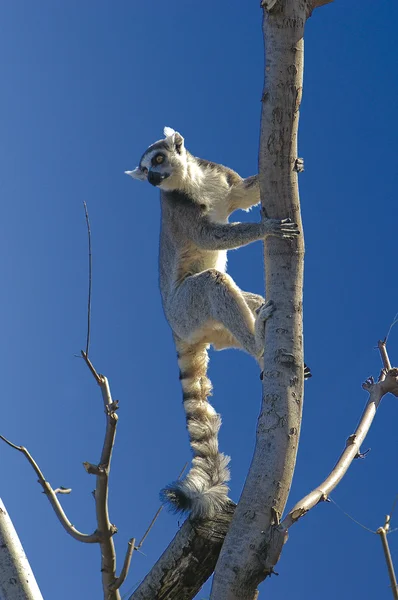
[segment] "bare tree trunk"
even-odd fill
[[[43,600],[42,596],[16,531],[1,499],[0,500],[0,596],[2,600]]]
[[[243,492],[217,563],[211,596],[212,600],[253,600],[259,583],[269,574],[277,561],[286,536],[275,528],[285,507],[294,471],[301,423],[303,387],[302,299],[304,244],[300,211],[297,175],[301,161],[297,161],[297,134],[303,75],[303,36],[308,7],[304,0],[281,0],[274,6],[272,0],[264,9],[263,29],[265,46],[265,85],[263,94],[259,167],[262,204],[267,216],[274,218],[292,218],[299,226],[302,235],[292,240],[268,238],[265,244],[266,296],[275,302],[276,310],[266,326],[262,407],[258,422],[255,452]]]

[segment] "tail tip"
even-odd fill
[[[217,513],[222,512],[227,505],[231,502],[228,496],[228,487],[224,484],[220,484],[208,490],[202,492],[194,491],[188,486],[184,485],[184,481],[177,481],[170,484],[161,491],[160,496],[161,501],[174,513],[189,513],[191,519],[210,519],[215,517]]]
[[[181,482],[177,481],[168,485],[160,491],[160,499],[162,503],[168,507],[171,512],[178,513],[185,513],[190,511],[192,507],[192,501],[190,497],[186,494],[179,484]]]

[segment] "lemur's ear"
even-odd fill
[[[134,179],[138,179],[139,180],[144,181],[147,179],[147,175],[138,167],[137,166],[134,170],[130,171],[126,171],[124,172],[125,174],[130,176]]]
[[[168,138],[172,136],[176,133],[174,129],[171,128],[166,126],[163,131],[165,137]]]
[[[174,146],[177,152],[180,154],[184,146],[184,139],[181,135],[181,134],[177,132],[173,129],[169,127],[165,127],[164,130],[164,134],[166,138],[166,140],[170,145],[171,147]]]

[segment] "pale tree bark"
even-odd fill
[[[266,215],[273,218],[290,218],[298,224],[302,235],[293,240],[283,240],[272,237],[267,238],[264,251],[267,298],[273,300],[276,310],[266,325],[262,408],[258,421],[255,451],[244,489],[217,563],[211,595],[211,600],[251,600],[255,598],[257,585],[271,572],[276,563],[286,534],[275,528],[285,507],[294,471],[300,431],[303,399],[302,289],[303,285],[304,241],[302,230],[297,176],[303,165],[297,154],[297,132],[303,81],[303,45],[304,25],[314,6],[305,0],[265,0],[262,4],[264,13],[263,28],[265,51],[265,84],[263,92],[259,164],[260,184],[263,210]]]
[[[43,600],[42,596],[19,538],[11,520],[1,499],[0,500],[0,598],[3,600]]]

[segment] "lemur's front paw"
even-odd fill
[[[291,219],[271,219],[263,218],[264,230],[265,235],[274,235],[285,238],[292,238],[300,234],[300,232],[296,223],[293,223]]]

